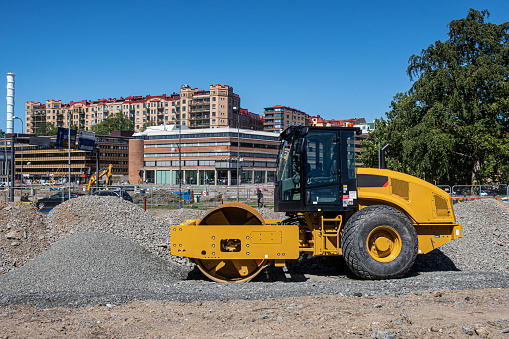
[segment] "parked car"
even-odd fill
[[[113,196],[120,197],[125,200],[132,202],[133,202],[133,199],[132,198],[126,191],[122,190],[106,190],[108,189],[104,190],[95,191],[92,195],[101,196]]]
[[[56,206],[63,202],[69,200],[69,193],[67,192],[59,192],[57,193],[45,198],[41,198],[34,201],[33,204],[40,210],[51,210]],[[79,193],[72,193],[71,191],[71,199],[83,196],[83,194]]]

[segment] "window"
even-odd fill
[[[187,100],[183,99],[182,102],[184,104],[187,102],[185,101]]]
[[[212,107],[214,110],[216,108],[216,104],[213,104]]]
[[[184,105],[182,108],[182,111],[186,111],[186,107]]]

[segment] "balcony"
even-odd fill
[[[207,120],[211,119],[210,118],[210,115],[206,114],[208,115],[191,115],[189,118],[190,121]]]
[[[207,122],[208,123],[203,122],[201,123],[191,123],[189,126],[189,128],[209,128],[210,126],[211,125]]]

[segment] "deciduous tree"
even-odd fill
[[[408,93],[396,95],[386,119],[379,120],[375,136],[383,142],[388,141],[391,145],[388,154],[388,167],[442,182],[480,184],[488,180],[508,182],[509,176],[509,23],[497,24],[486,22],[490,12],[471,9],[465,19],[450,21],[448,39],[443,42],[439,41],[410,58],[407,72],[412,80],[416,79]],[[366,164],[373,162],[373,142],[364,156]]]

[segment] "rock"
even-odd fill
[[[474,330],[477,335],[484,338],[488,337],[489,333],[490,333],[488,329],[486,327],[479,325],[481,324],[477,324],[474,326]]]
[[[20,242],[16,241],[15,241],[11,243],[12,244],[10,245],[15,247],[20,245]]]
[[[436,326],[432,326],[430,329],[431,332],[437,332],[442,333],[443,331],[442,329]]]
[[[462,327],[462,332],[469,335],[473,335],[474,333],[473,329],[464,327]]]
[[[372,339],[393,339],[395,338],[395,334],[385,331],[380,331],[376,330],[378,331],[374,331],[371,336]]]
[[[22,238],[16,230],[13,230],[9,232],[5,235],[5,238],[11,240],[16,239],[14,240],[19,240]]]

